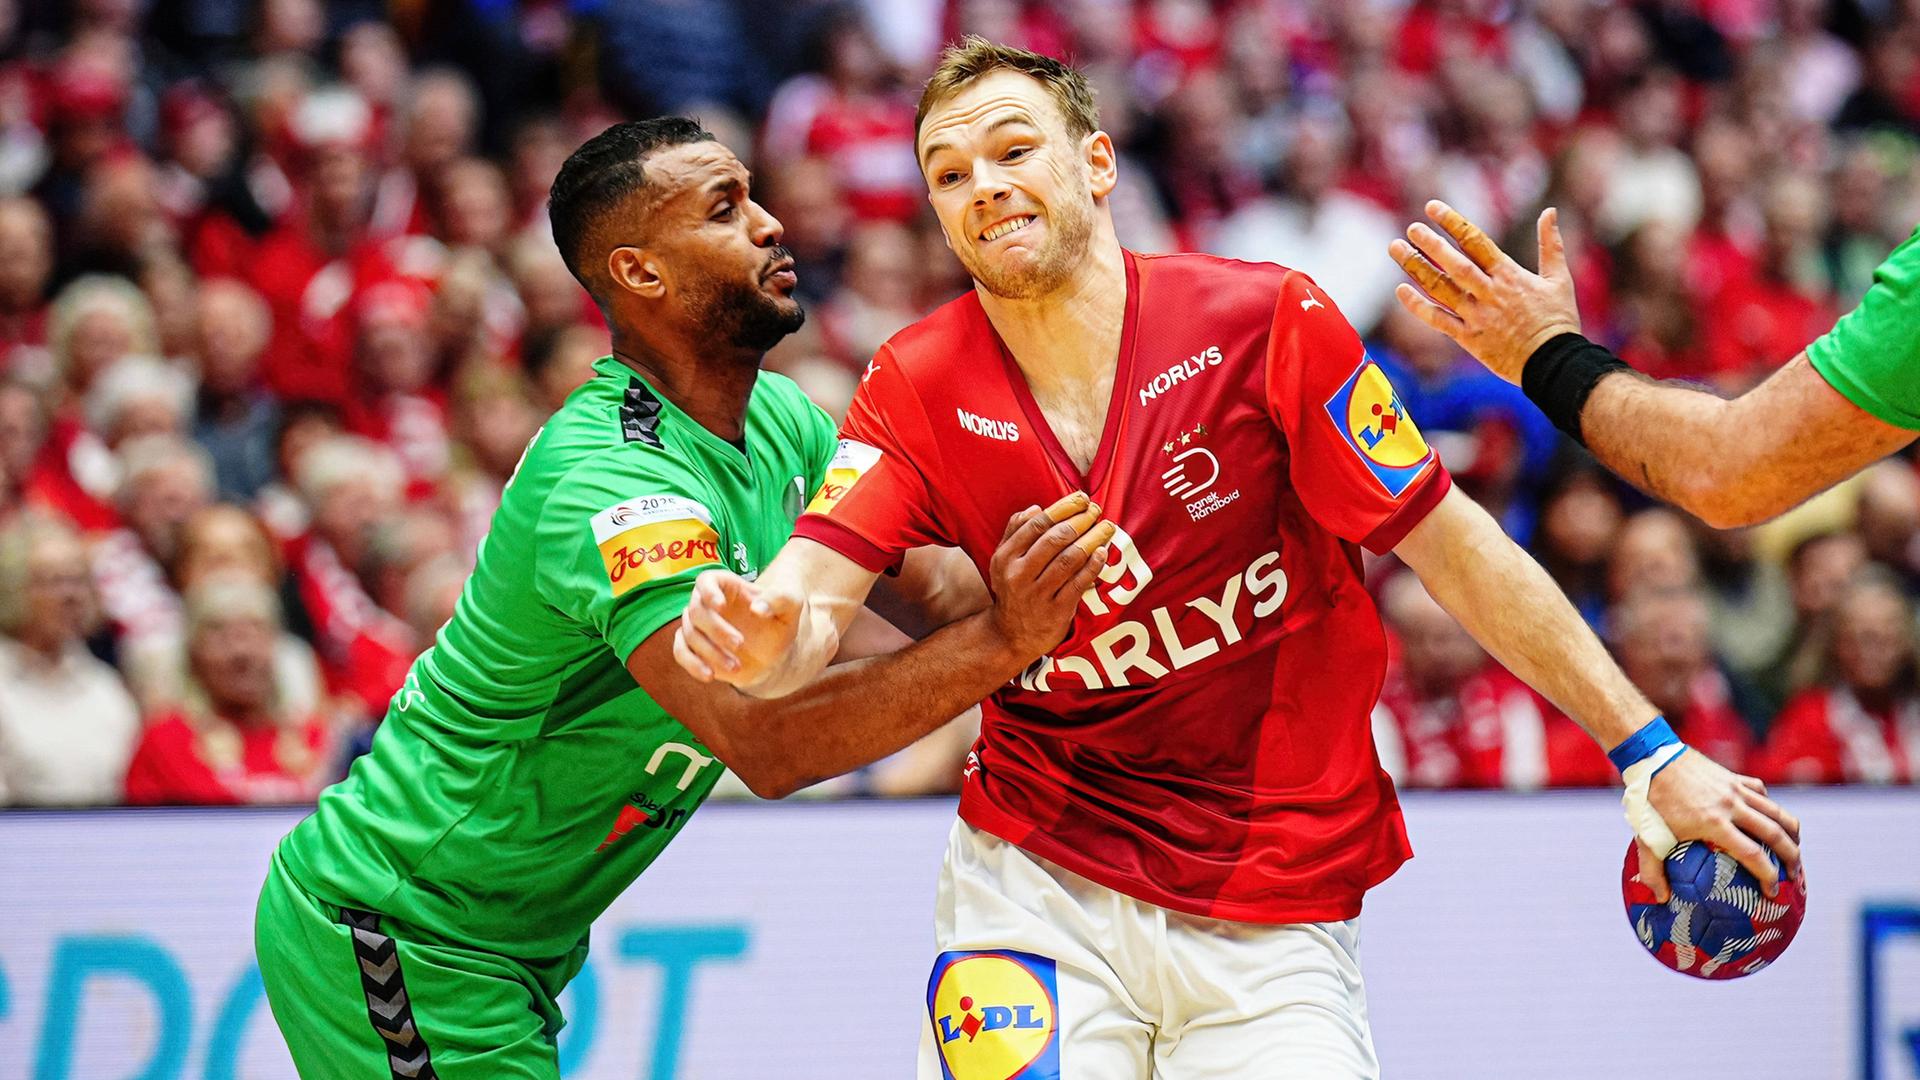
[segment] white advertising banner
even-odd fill
[[[1371,895],[1361,924],[1371,1015],[1385,1076],[1394,1080],[1577,1080],[1660,1075],[1751,1080],[1920,1080],[1920,791],[1800,790],[1784,796],[1805,823],[1810,913],[1797,941],[1778,964],[1749,980],[1708,984],[1664,971],[1638,949],[1620,905],[1618,875],[1628,833],[1607,793],[1406,796],[1417,859]],[[673,847],[594,927],[591,963],[562,999],[571,1021],[559,1044],[567,1077],[649,1080],[910,1078],[931,952],[930,909],[952,805],[935,802],[708,806]],[[0,813],[0,1079],[48,1080],[267,1080],[292,1076],[252,966],[253,901],[271,848],[299,814],[267,811]],[[1283,1047],[1251,1077],[1288,1077]]]

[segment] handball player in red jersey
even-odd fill
[[[1362,549],[1395,553],[1494,656],[1574,717],[1625,769],[1643,843],[1701,837],[1727,848],[1773,889],[1764,843],[1797,869],[1797,823],[1758,784],[1650,732],[1665,728],[1543,571],[1452,481],[1334,303],[1303,273],[1195,254],[1140,256],[1117,244],[1106,198],[1116,185],[1115,153],[1081,75],[1048,58],[971,38],[947,52],[922,97],[915,148],[946,238],[977,287],[889,340],[864,374],[825,485],[779,555],[752,584],[721,570],[702,575],[675,647],[683,667],[758,696],[778,696],[818,672],[875,581],[918,545],[956,546],[984,570],[1013,512],[1082,492],[1117,529],[1064,641],[986,701],[941,879],[921,1078],[1311,1077],[1328,1080],[1377,1076],[1357,955],[1362,897],[1411,855],[1400,811],[1369,734],[1386,658],[1383,627],[1362,581]]]

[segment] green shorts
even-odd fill
[[[276,854],[259,899],[255,931],[257,957],[268,1001],[300,1075],[308,1080],[477,1080],[496,1077],[517,1080],[559,1080],[556,1037],[563,1023],[555,998],[584,961],[584,945],[558,960],[534,965],[482,951],[426,942],[377,914],[332,906],[311,895],[289,875]]]

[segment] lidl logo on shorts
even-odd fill
[[[698,502],[675,495],[654,495],[628,499],[593,516],[592,530],[616,597],[644,583],[697,567],[721,562],[720,542],[709,511]]]
[[[1364,354],[1360,365],[1324,406],[1337,431],[1390,496],[1399,498],[1432,460],[1432,453],[1384,372]]]
[[[808,513],[829,513],[852,487],[878,460],[882,452],[879,448],[849,439],[842,439],[828,469],[823,484],[807,508]]]
[[[935,961],[928,988],[929,1014],[945,1080],[1060,1080],[1058,997],[1055,961],[1017,950],[943,952]]]

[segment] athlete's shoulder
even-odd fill
[[[1198,298],[1244,302],[1250,299],[1262,299],[1270,305],[1279,291],[1288,284],[1290,278],[1305,279],[1301,272],[1274,262],[1254,262],[1199,252],[1181,252],[1158,254],[1134,254],[1143,282],[1150,282],[1159,290],[1167,290],[1175,296],[1188,293]]]
[[[890,359],[898,372],[916,380],[949,372],[977,370],[979,356],[997,353],[999,346],[976,293],[971,289],[891,336],[884,344],[877,359],[881,364]]]
[[[536,492],[543,504],[597,499],[617,491],[616,498],[636,492],[636,486],[676,491],[689,488],[695,482],[695,468],[662,439],[659,429],[660,403],[643,381],[622,372],[602,371],[569,396],[531,443],[511,489]]]

